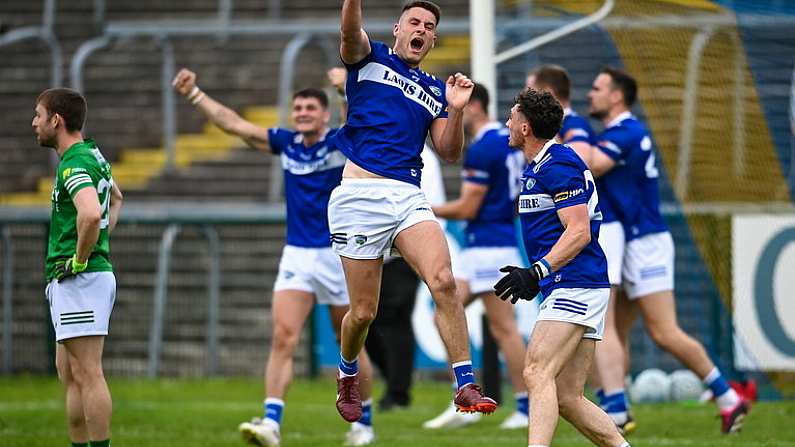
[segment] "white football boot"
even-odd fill
[[[250,444],[265,447],[280,447],[280,435],[279,426],[274,422],[268,419],[254,418],[249,422],[244,422],[240,424],[238,428],[244,440]]]
[[[375,435],[372,427],[357,422],[351,423],[351,429],[346,434],[345,446],[361,446],[370,444],[375,441]]]
[[[511,429],[528,428],[528,415],[525,414],[518,411],[515,411],[499,425],[501,429]]]
[[[453,428],[463,427],[478,422],[481,418],[481,413],[463,413],[457,411],[455,406],[452,402],[445,411],[438,416],[432,419],[427,421],[423,424],[423,428],[430,429]]]

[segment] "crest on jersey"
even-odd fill
[[[362,234],[358,235],[355,235],[354,238],[355,243],[360,246],[367,242],[367,236],[365,235],[360,235]]]
[[[437,96],[441,96],[442,92],[441,89],[435,86],[430,86],[429,88],[432,92],[433,94]]]
[[[531,177],[529,178],[528,178],[525,184],[526,189],[529,190],[533,188],[536,183],[536,179]]]

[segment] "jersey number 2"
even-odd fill
[[[108,227],[109,223],[109,215],[110,195],[111,183],[103,178],[99,181],[97,185],[97,189],[98,195],[101,201],[101,207],[102,211],[101,214],[100,229],[104,229]]]

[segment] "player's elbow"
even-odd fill
[[[445,150],[441,150],[437,151],[440,158],[444,161],[448,163],[456,163],[459,159],[461,154],[461,150],[457,151],[449,148]]]
[[[101,219],[101,211],[98,206],[95,210],[92,206],[92,208],[78,211],[77,220],[84,225],[82,226],[90,227],[99,226]]]

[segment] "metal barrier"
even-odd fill
[[[12,318],[13,312],[13,272],[12,268],[14,260],[13,251],[13,243],[10,230],[7,226],[2,226],[1,230],[2,234],[2,240],[3,260],[3,271],[2,275],[3,281],[3,328],[2,332],[3,344],[3,373],[11,373],[13,362],[13,354],[12,350],[13,344]]]
[[[62,50],[60,44],[55,35],[53,28],[55,18],[56,0],[44,0],[44,4],[42,22],[41,26],[30,26],[12,30],[4,34],[0,35],[0,47],[21,41],[33,38],[39,39],[49,47],[51,60],[51,68],[50,87],[56,87],[62,85],[63,78],[63,74],[62,70],[63,62]]]
[[[163,330],[168,300],[168,281],[173,245],[184,226],[197,225],[208,245],[208,303],[205,375],[215,375],[218,371],[218,361],[221,272],[220,258],[222,245],[215,225],[245,224],[275,224],[284,223],[286,218],[284,207],[280,205],[227,205],[208,208],[185,203],[178,205],[137,205],[125,206],[120,224],[166,224],[159,247],[157,269],[153,290],[153,316],[148,345],[148,376],[156,377],[159,369],[163,338]],[[45,208],[0,207],[0,231],[3,254],[3,327],[2,331],[3,361],[3,373],[10,373],[13,369],[13,333],[12,329],[13,315],[13,273],[14,259],[11,232],[8,225],[29,223],[48,224],[50,217],[49,210]]]

